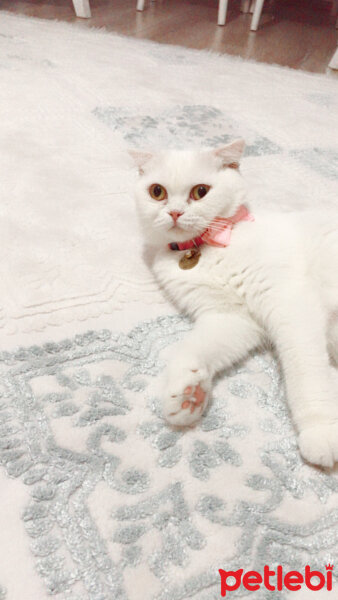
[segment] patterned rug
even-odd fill
[[[338,562],[338,471],[324,471],[301,461],[286,406],[280,369],[272,354],[259,354],[217,379],[212,404],[196,428],[174,432],[162,419],[159,385],[170,347],[192,326],[166,302],[146,266],[131,192],[135,174],[126,151],[128,147],[156,148],[221,144],[238,135],[248,141],[243,167],[252,206],[291,207],[337,207],[337,84],[334,79],[245,62],[239,59],[134,40],[56,23],[15,17],[0,12],[1,123],[0,148],[1,221],[0,304],[0,495],[0,600],[18,600],[110,600],[215,600],[221,597],[219,569],[263,572],[264,565],[303,572],[306,564],[325,573],[325,564]],[[243,586],[226,597],[269,599],[271,590],[247,591]],[[297,594],[298,600],[307,600],[312,592],[304,587]],[[272,598],[279,600],[290,597],[285,590],[275,591]],[[329,597],[326,589],[315,593],[318,600]]]

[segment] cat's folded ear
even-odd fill
[[[144,167],[147,162],[153,157],[153,154],[139,150],[128,150],[129,155],[133,158],[134,163],[137,167],[141,176],[144,172]]]
[[[243,153],[245,146],[245,140],[239,139],[221,148],[217,149],[213,151],[214,155],[219,159],[222,168],[233,168],[238,169],[241,157]]]

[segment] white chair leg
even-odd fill
[[[264,0],[256,0],[256,3],[253,15],[250,29],[252,30],[250,31],[257,31],[264,3]]]
[[[77,17],[88,18],[92,17],[91,16],[91,12],[90,7],[89,0],[72,0],[73,2],[74,9]]]
[[[251,0],[241,0],[241,4],[240,11],[244,13],[248,13],[250,9]]]
[[[251,0],[249,10],[250,13],[253,14],[256,6],[256,0]]]
[[[328,66],[332,69],[338,70],[338,47],[332,58]]]
[[[219,0],[218,17],[218,25],[225,25],[227,9],[228,0]]]
[[[136,10],[138,11],[142,11],[144,10],[145,0],[137,0],[137,5]]]

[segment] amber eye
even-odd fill
[[[199,184],[195,186],[194,186],[191,191],[190,193],[190,197],[195,200],[199,200],[205,196],[208,192],[210,190],[210,186],[203,184]]]
[[[156,200],[163,200],[168,197],[167,196],[167,192],[165,188],[162,185],[158,184],[152,184],[149,189],[149,193],[152,198]]]

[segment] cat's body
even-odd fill
[[[206,245],[202,248],[200,261],[193,269],[181,270],[178,265],[182,252],[169,252],[167,247],[160,248],[153,255],[152,267],[158,280],[181,310],[188,313],[195,318],[206,310],[227,311],[238,311],[244,314],[251,314],[262,326],[266,326],[264,314],[260,315],[265,296],[280,292],[285,285],[286,293],[292,295],[295,282],[299,285],[300,280],[318,288],[325,306],[329,309],[337,309],[338,269],[338,216],[330,215],[323,216],[320,212],[278,213],[254,212],[254,222],[244,222],[237,224],[232,231],[231,244],[225,248],[217,248]],[[326,269],[329,264],[332,268]]]
[[[235,168],[242,148],[234,143],[221,152],[181,155],[181,162],[172,153],[157,160],[151,157],[143,163],[137,198],[142,220],[146,227],[147,241],[152,247],[152,268],[158,280],[178,307],[196,321],[193,329],[175,350],[167,372],[166,386],[163,395],[165,417],[174,425],[188,425],[197,420],[206,406],[214,374],[242,359],[252,350],[269,340],[274,344],[283,366],[290,409],[299,434],[300,449],[306,459],[330,467],[338,458],[338,401],[331,383],[328,348],[337,361],[338,353],[338,215],[324,215],[320,212],[298,213],[254,212],[254,221],[241,221],[233,227],[230,244],[223,248],[203,244],[199,261],[192,269],[182,270],[178,263],[185,251],[169,250],[168,242],[181,242],[198,236],[215,217],[231,217],[244,201],[245,193],[240,176]],[[150,185],[156,183],[163,185],[167,195],[162,202],[146,196]],[[189,190],[200,183],[206,184],[207,192],[196,203],[192,197],[187,198]],[[187,160],[182,168],[182,156]]]

